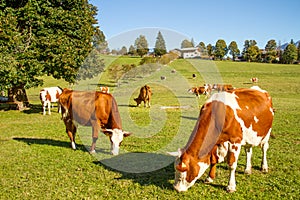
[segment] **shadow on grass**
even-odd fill
[[[143,186],[150,185],[155,185],[163,189],[174,190],[170,180],[174,180],[174,173],[175,175],[174,166],[174,162],[175,158],[171,156],[161,154],[149,153],[140,153],[137,152],[133,153],[128,153],[113,157],[108,159],[104,159],[99,161],[94,161],[94,164],[103,166],[105,169],[123,174],[118,180],[126,179],[127,180],[131,180]]]
[[[28,114],[34,114],[38,113],[42,114],[42,108],[43,110],[41,103],[40,105],[36,104],[30,104],[29,109],[27,109],[21,112]],[[48,113],[48,110],[47,111]]]
[[[44,145],[48,145],[52,146],[59,147],[71,148],[71,146],[70,142],[64,141],[60,141],[51,139],[39,138],[30,138],[18,137],[14,137],[13,139],[20,142],[23,142],[29,145],[33,144]],[[80,150],[86,152],[88,151],[85,146],[80,144],[76,144],[77,150]]]

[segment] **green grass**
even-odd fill
[[[236,62],[212,62],[197,60],[186,60],[180,59],[173,62],[168,66],[162,66],[160,70],[155,73],[143,78],[136,77],[131,79],[122,80],[118,88],[107,76],[107,71],[94,79],[74,86],[75,89],[83,86],[91,89],[93,84],[104,84],[112,86],[121,114],[124,129],[133,132],[132,136],[124,139],[120,156],[112,157],[103,153],[109,151],[109,141],[102,134],[97,143],[97,156],[91,156],[87,150],[91,141],[91,128],[78,127],[80,131],[77,138],[78,150],[72,150],[62,120],[54,107],[51,115],[43,116],[38,98],[39,88],[32,88],[27,91],[32,108],[23,112],[0,110],[0,125],[1,129],[0,138],[0,199],[298,199],[300,194],[300,127],[299,123],[300,115],[300,65],[283,65]],[[259,171],[261,159],[261,152],[259,148],[254,148],[253,157],[253,175],[247,175],[243,174],[245,163],[245,152],[241,153],[236,174],[237,190],[234,194],[228,194],[225,189],[228,181],[228,170],[226,164],[219,164],[215,182],[211,185],[203,184],[204,175],[191,189],[184,193],[177,193],[172,187],[174,180],[173,158],[165,154],[166,151],[174,151],[179,147],[184,146],[196,122],[200,107],[205,101],[204,97],[197,99],[192,95],[187,93],[187,89],[192,86],[201,85],[205,82],[221,81],[225,83],[230,83],[235,87],[251,87],[250,77],[258,77],[260,87],[270,92],[276,112],[273,127],[273,133],[276,137],[270,139],[270,148],[268,152],[268,162],[270,170],[268,174],[264,174]],[[149,84],[153,91],[152,108],[136,107],[133,98],[137,96],[139,89],[144,84]],[[119,58],[104,56],[107,65],[113,62],[122,63],[138,63],[141,58]],[[54,86],[69,87],[63,80],[55,80],[49,77],[44,77],[45,82],[44,86]],[[161,109],[162,106],[183,106],[185,109]],[[197,77],[192,80],[191,73],[197,73]],[[165,81],[160,80],[161,75],[168,77]],[[177,69],[176,75],[171,73],[171,69]],[[155,171],[151,171],[151,164]],[[140,173],[131,173],[135,171]]]

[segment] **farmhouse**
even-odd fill
[[[190,48],[186,48],[178,49],[174,49],[178,52],[180,52],[180,57],[185,58],[183,59],[188,58],[199,58],[201,57],[201,53],[200,48],[196,47],[192,47]]]

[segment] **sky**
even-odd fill
[[[300,39],[300,1],[296,0],[253,0],[249,1],[239,0],[211,0],[207,1],[199,0],[152,0],[148,1],[142,0],[88,0],[99,9],[97,17],[99,27],[104,33],[109,44],[109,49],[121,49],[122,46],[129,48],[140,35],[145,35],[148,42],[149,47],[154,47],[158,31],[161,31],[168,50],[175,48],[180,48],[183,39],[194,40],[195,46],[200,42],[215,45],[218,39],[223,39],[228,46],[231,41],[236,41],[240,50],[242,50],[245,40],[255,40],[259,48],[264,48],[268,41],[273,39],[278,43],[284,44],[292,39],[296,42]]]

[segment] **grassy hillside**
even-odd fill
[[[90,155],[87,150],[91,142],[91,129],[80,126],[77,138],[78,150],[74,151],[70,148],[69,140],[65,132],[65,128],[60,116],[54,107],[51,115],[43,116],[38,97],[39,88],[32,88],[27,91],[32,108],[23,112],[0,110],[0,126],[2,130],[0,134],[0,199],[184,199],[298,199],[300,192],[300,138],[299,134],[300,130],[299,120],[300,116],[300,65],[283,65],[255,63],[190,60],[179,59],[166,66],[154,66],[150,65],[140,66],[135,71],[131,71],[132,76],[122,78],[117,85],[108,74],[108,70],[91,80],[79,82],[74,88],[92,89],[99,84],[111,86],[119,107],[124,129],[133,132],[133,136],[123,139],[120,156],[112,157],[106,153],[109,151],[109,141],[102,133],[97,143],[97,155]],[[199,108],[205,101],[204,97],[197,99],[191,94],[187,93],[189,87],[202,85],[206,83],[229,83],[236,87],[249,87],[253,85],[250,81],[250,77],[259,77],[258,86],[270,92],[276,110],[273,128],[273,133],[276,137],[270,139],[270,148],[268,152],[268,162],[270,170],[269,174],[262,174],[259,170],[261,159],[261,152],[259,148],[254,148],[253,155],[253,175],[242,174],[245,166],[245,152],[241,152],[236,174],[237,186],[237,192],[229,195],[225,190],[228,180],[228,170],[226,164],[219,164],[215,182],[211,185],[206,185],[202,182],[206,176],[201,177],[192,188],[185,193],[177,193],[172,187],[174,180],[173,157],[167,155],[165,151],[174,151],[185,145],[196,122],[199,112]],[[149,84],[153,91],[152,108],[135,107],[133,98],[137,97],[140,87],[145,84]],[[140,63],[140,58],[133,58],[104,56],[107,67],[117,64]],[[49,77],[44,77],[45,87],[57,85],[64,87],[70,87],[67,83],[61,80],[55,80]],[[191,78],[193,73],[197,74],[196,79]],[[165,76],[167,80],[161,80],[160,76]],[[172,73],[172,69],[176,69],[176,73]]]

